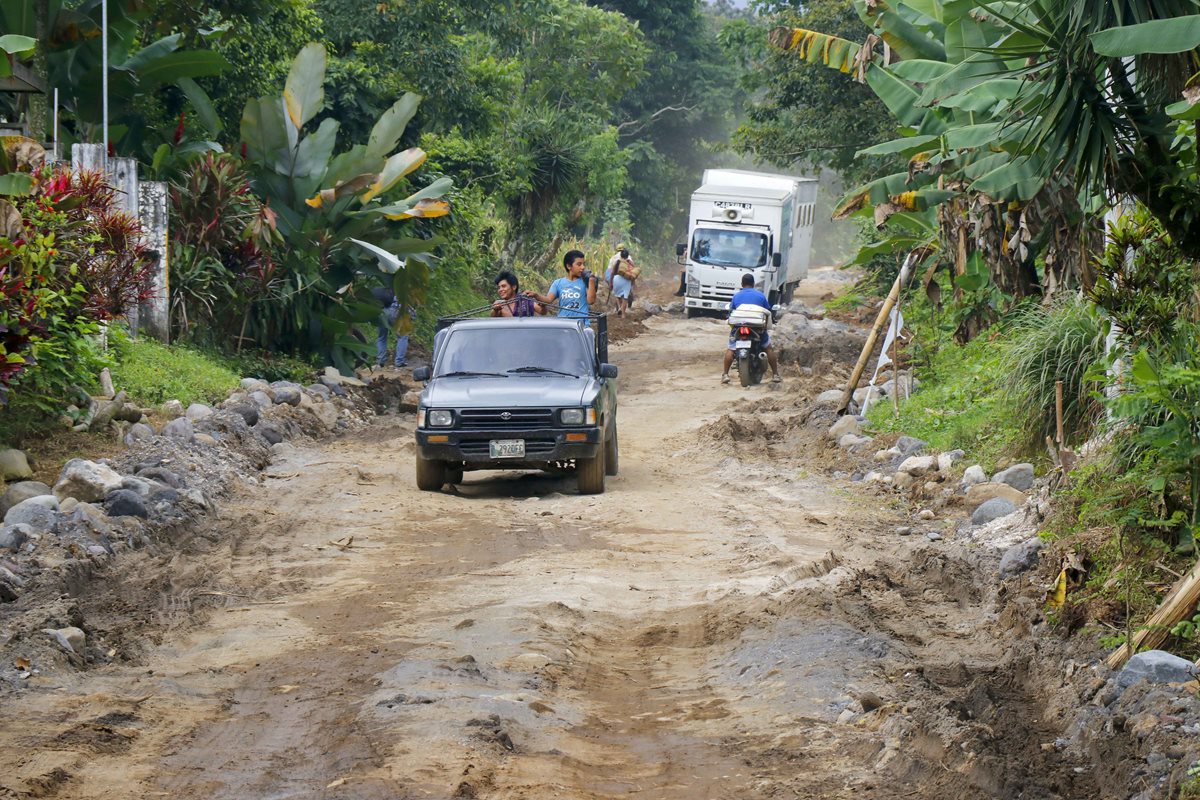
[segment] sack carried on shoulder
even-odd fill
[[[622,260],[618,266],[618,273],[623,277],[630,280],[636,280],[640,274],[640,269],[629,262]]]

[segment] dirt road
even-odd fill
[[[725,331],[719,322],[663,317],[647,322],[650,333],[614,347],[611,358],[621,367],[621,472],[603,496],[578,497],[571,481],[526,474],[475,473],[456,493],[419,493],[413,485],[412,415],[380,419],[370,430],[320,447],[290,449],[270,467],[265,484],[223,511],[208,547],[178,558],[177,582],[164,585],[133,666],[101,667],[26,693],[10,705],[0,749],[0,795],[107,798],[679,798],[1086,796],[1091,789],[1069,766],[1047,761],[1037,713],[996,646],[986,605],[967,565],[928,542],[887,536],[903,512],[816,467],[821,445],[797,420],[804,381],[795,371],[783,388],[720,386],[718,365]]]

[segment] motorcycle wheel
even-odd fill
[[[747,387],[752,385],[757,382],[754,377],[754,367],[752,363],[753,359],[746,356],[739,356],[737,364],[739,379],[742,386]]]

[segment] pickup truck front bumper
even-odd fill
[[[603,444],[602,428],[594,427],[485,430],[416,429],[416,446],[421,459],[461,462],[470,467],[481,468],[518,468],[524,465],[535,465],[597,457]],[[525,441],[525,458],[493,459],[490,454],[491,440],[517,440]]]

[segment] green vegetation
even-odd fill
[[[119,329],[112,329],[110,340],[113,362],[111,368],[114,384],[129,395],[135,402],[154,405],[176,398],[186,405],[195,402],[211,403],[222,399],[237,387],[241,376],[220,360],[198,350],[182,345],[166,346],[147,338],[131,339]]]

